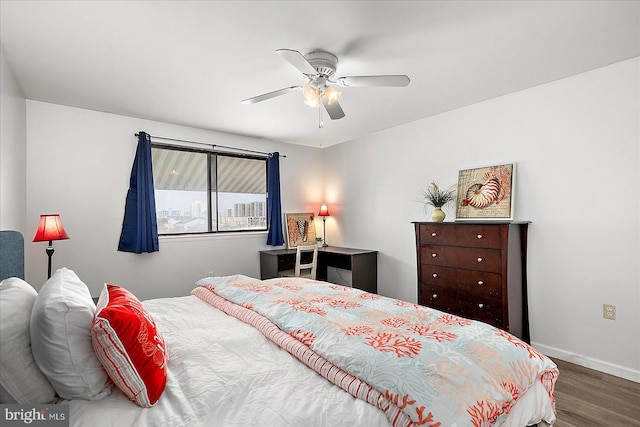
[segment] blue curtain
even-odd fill
[[[132,169],[129,188],[127,195],[122,230],[119,243],[118,250],[132,253],[154,252],[159,250],[152,165],[151,148],[151,137],[140,130],[137,150]]]
[[[284,244],[281,208],[280,180],[279,167],[279,153],[275,152],[270,154],[267,160],[267,189],[268,193],[267,202],[267,220],[268,232],[267,245],[280,246]]]

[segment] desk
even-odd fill
[[[332,267],[351,270],[353,287],[377,294],[377,251],[365,250],[329,246],[318,248],[317,280],[327,281],[327,267]],[[281,249],[260,251],[260,271],[262,280],[278,277],[280,271],[294,268],[296,249]]]

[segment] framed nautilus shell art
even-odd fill
[[[285,223],[287,244],[288,248],[294,248],[298,246],[315,245],[316,243],[316,231],[314,217],[314,213],[285,213]]]
[[[516,167],[515,163],[460,170],[458,177],[456,208],[456,220],[495,220],[512,221],[514,217],[514,206]]]

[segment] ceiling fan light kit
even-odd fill
[[[342,92],[333,89],[332,85],[338,85],[342,87],[403,87],[408,85],[410,81],[409,77],[405,75],[344,76],[333,79],[337,69],[338,58],[329,52],[318,50],[313,51],[303,56],[300,52],[288,49],[279,49],[275,51],[302,73],[309,82],[304,86],[292,86],[243,100],[242,104],[252,104],[292,92],[302,91],[306,106],[318,108],[321,103],[332,120],[342,119],[345,115],[338,101]]]

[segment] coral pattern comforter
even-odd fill
[[[355,396],[370,402],[383,410],[394,426],[481,426],[500,425],[521,396],[540,381],[553,402],[554,385],[558,372],[552,361],[514,336],[494,327],[424,307],[346,287],[298,278],[273,279],[264,281],[239,275],[226,277],[202,279],[192,293],[220,309],[258,328],[268,337],[329,380]]]

